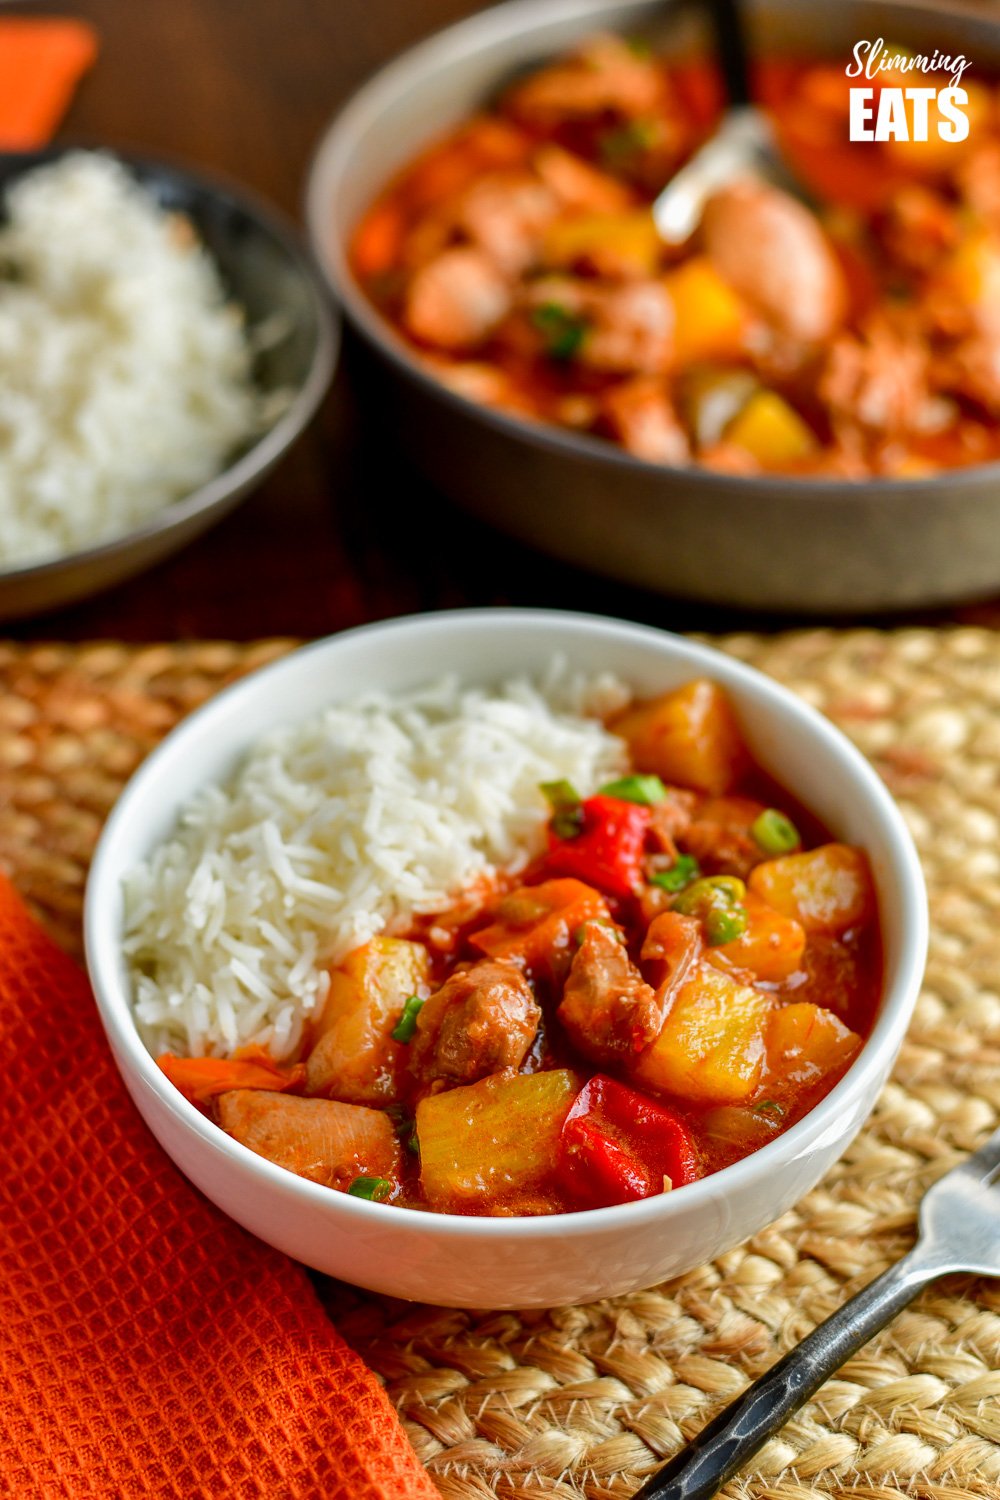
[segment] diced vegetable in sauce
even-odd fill
[[[421,945],[391,938],[377,937],[353,953],[331,975],[329,992],[318,1030],[318,1038],[307,1060],[307,1086],[312,1094],[335,1092],[346,1101],[361,1103],[391,1103],[400,1097],[405,1054],[400,1043],[392,1041],[392,1032],[400,1023],[409,996],[426,992],[430,973],[428,953]]]
[[[491,1204],[508,1207],[520,1197],[543,1189],[551,1175],[563,1124],[579,1085],[573,1073],[563,1069],[531,1074],[497,1074],[469,1087],[457,1088],[425,1098],[417,1107],[416,1127],[420,1146],[420,1184],[430,1206],[451,1211],[483,1209]]]
[[[533,815],[547,805],[548,824],[532,864],[457,895],[453,909],[424,919],[408,934],[373,937],[330,971],[329,993],[297,1059],[279,1066],[261,1051],[224,1058],[160,1058],[166,1076],[237,1141],[293,1173],[370,1203],[472,1215],[548,1214],[605,1207],[671,1192],[758,1149],[800,1119],[844,1075],[871,1026],[882,984],[878,916],[873,878],[863,850],[837,843],[752,762],[730,703],[717,684],[699,679],[626,709],[611,724],[628,753],[628,765],[615,779],[581,791],[564,780],[540,786]]]

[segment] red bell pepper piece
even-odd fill
[[[650,820],[650,807],[612,797],[597,795],[581,802],[582,824],[580,831],[563,839],[550,830],[550,847],[544,862],[546,875],[573,876],[614,896],[627,897],[637,889],[642,879],[642,860],[646,833]]]
[[[561,1133],[561,1163],[564,1180],[575,1196],[591,1207],[607,1206],[652,1196],[695,1180],[700,1175],[697,1151],[689,1130],[674,1113],[645,1096],[604,1075],[595,1075],[583,1088],[571,1107]]]

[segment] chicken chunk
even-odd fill
[[[669,856],[672,861],[677,857],[677,840],[682,836],[694,817],[699,800],[697,794],[686,789],[677,787],[668,787],[666,797],[651,808],[647,840],[658,852]]]
[[[633,203],[633,194],[618,180],[556,144],[546,143],[537,149],[533,164],[539,176],[565,208],[584,213],[613,215],[623,213]]]
[[[923,273],[934,270],[947,255],[954,251],[960,236],[960,221],[956,206],[942,195],[921,184],[912,184],[899,189],[890,200],[878,228],[887,252],[896,264],[908,270]]]
[[[654,377],[641,376],[613,387],[604,398],[602,414],[612,434],[631,453],[650,462],[666,464],[682,464],[690,460],[690,449],[686,435],[663,383]]]
[[[389,1116],[381,1110],[331,1100],[302,1098],[250,1089],[240,1089],[221,1094],[218,1103],[219,1122],[224,1130],[254,1152],[296,1174],[323,1185],[346,1190],[357,1176],[373,1176],[393,1179],[398,1175],[400,1152]]]
[[[621,286],[552,275],[534,282],[530,292],[530,304],[537,309],[553,309],[583,322],[584,332],[574,356],[580,365],[606,373],[655,375],[668,371],[673,356],[674,305],[666,288],[656,280],[638,280]]]
[[[485,254],[501,272],[512,277],[520,276],[538,259],[542,232],[559,212],[559,203],[555,195],[545,183],[527,173],[491,173],[481,178],[463,194],[456,211],[455,228]]]
[[[960,343],[940,372],[947,382],[947,389],[968,398],[984,408],[993,417],[1000,415],[1000,329],[977,332]]]
[[[518,1069],[535,1038],[541,1014],[530,985],[517,968],[508,963],[484,961],[456,973],[425,1003],[418,1014],[410,1064],[422,1082],[445,1080],[449,1085],[470,1084],[504,1069]]]
[[[718,272],[780,331],[806,343],[817,343],[828,337],[842,323],[847,307],[846,282],[836,255],[819,222],[802,204],[773,186],[742,180],[723,189],[711,197],[703,214],[702,231],[708,255]]]
[[[684,851],[696,857],[704,873],[710,875],[719,873],[734,874],[745,879],[756,865],[767,857],[753,838],[749,830],[759,815],[765,811],[764,804],[749,798],[739,797],[707,798],[683,834]]]
[[[583,929],[582,940],[574,956],[557,1015],[572,1041],[584,1055],[601,1062],[634,1054],[655,1038],[662,1020],[653,990],[632,963],[617,931],[601,922],[588,922]]]
[[[557,126],[569,119],[584,119],[612,115],[634,118],[657,113],[664,103],[666,88],[664,73],[653,58],[639,55],[624,39],[610,34],[592,37],[576,54],[535,73],[509,91],[504,104],[515,119],[535,127]]]
[[[406,296],[403,318],[406,329],[420,341],[445,350],[471,349],[483,343],[509,312],[512,300],[507,280],[483,251],[470,246],[447,249],[420,268],[412,278]]]
[[[819,382],[818,393],[830,410],[835,422],[845,420],[873,433],[890,435],[919,429],[923,412],[928,400],[928,358],[925,346],[915,339],[908,339],[897,333],[884,319],[872,319],[862,339],[846,334],[832,344]]]

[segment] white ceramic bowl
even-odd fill
[[[332,1276],[393,1296],[457,1306],[521,1307],[563,1304],[618,1294],[682,1273],[738,1244],[776,1218],[816,1183],[849,1144],[873,1106],[903,1039],[922,975],[926,948],[926,899],[918,860],[902,818],[884,787],[860,754],[827,721],[773,681],[711,649],[650,629],[590,616],[540,611],[492,610],[426,615],[351,631],[301,650],[227,690],[181,725],[145,763],[124,791],[99,844],[87,890],[85,919],[88,968],[113,1053],[138,1108],[162,1146],[198,1188],[244,1227],[292,1256]],[[755,757],[844,840],[866,847],[874,870],[884,935],[886,986],[873,1033],[846,1076],[808,1116],[749,1158],[671,1194],[617,1207],[557,1216],[519,1219],[462,1218],[361,1201],[299,1178],[252,1153],[208,1121],[168,1083],[139,1039],[129,1008],[129,981],[122,955],[122,876],[168,834],[183,803],[202,785],[228,777],[241,754],[265,731],[375,685],[391,691],[407,689],[448,670],[471,682],[542,670],[557,652],[588,668],[618,673],[643,696],[660,692],[704,673],[729,690]]]

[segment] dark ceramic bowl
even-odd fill
[[[240,190],[182,168],[112,151],[163,206],[186,215],[214,259],[228,295],[244,309],[249,329],[279,314],[289,331],[255,361],[254,377],[262,393],[288,389],[292,399],[270,426],[235,454],[225,471],[130,532],[84,551],[0,573],[0,620],[35,614],[84,598],[142,571],[178,549],[226,515],[269,472],[309,423],[329,385],[339,343],[339,332],[324,289],[293,229],[271,210]],[[40,152],[0,156],[0,198],[13,179],[65,153],[60,148]]]
[[[695,25],[697,7],[658,0],[514,0],[453,26],[398,58],[363,87],[336,119],[318,147],[307,188],[308,224],[316,256],[353,326],[385,372],[398,434],[419,466],[455,501],[553,555],[673,595],[748,608],[829,614],[938,604],[995,592],[1000,585],[1000,464],[957,470],[924,479],[851,482],[773,477],[730,477],[695,467],[677,468],[648,464],[597,438],[520,420],[460,398],[434,379],[364,296],[349,270],[347,247],[352,228],[381,186],[425,144],[471,113],[511,75],[558,53],[596,29],[650,35],[667,53],[704,42]],[[746,0],[754,44],[763,50],[851,58],[856,40],[880,38],[921,51],[965,52],[973,77],[1000,66],[1000,22],[984,14],[944,13],[935,6],[856,0]]]

